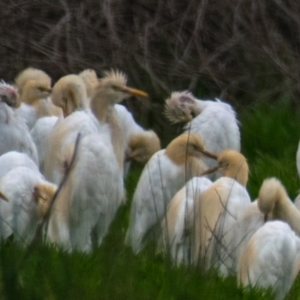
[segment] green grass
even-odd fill
[[[89,255],[78,253],[68,254],[50,247],[42,246],[35,249],[31,254],[28,259],[23,262],[25,251],[17,247],[11,242],[3,243],[0,248],[0,299],[146,299],[270,299],[270,292],[260,291],[254,289],[244,290],[237,287],[236,278],[232,277],[222,279],[212,272],[204,275],[199,269],[188,267],[175,268],[166,257],[155,255],[154,247],[150,246],[138,256],[134,255],[130,249],[124,246],[125,233],[128,223],[131,198],[141,171],[139,166],[134,165],[126,182],[128,202],[119,209],[118,213],[102,246]],[[294,198],[300,185],[296,169],[295,158],[300,132],[300,122],[299,113],[289,110],[287,105],[277,109],[263,105],[254,109],[240,113],[242,142],[242,151],[248,159],[251,173],[248,186],[250,192],[253,199],[257,196],[259,188],[266,177],[275,176],[282,180],[290,195]],[[300,299],[300,279],[295,282],[287,299]]]

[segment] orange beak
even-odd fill
[[[219,165],[215,167],[207,170],[202,173],[201,176],[207,175],[215,172],[221,167]]]
[[[123,92],[131,94],[136,96],[143,97],[148,97],[148,94],[146,92],[136,89],[124,86],[117,86],[116,88]]]
[[[213,159],[217,160],[218,156],[206,150],[201,150],[201,153],[206,156]]]

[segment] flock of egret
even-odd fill
[[[16,77],[14,85],[0,82],[0,199],[0,239],[4,240],[13,235],[16,242],[21,245],[28,245],[33,239],[38,222],[50,214],[45,231],[45,241],[70,252],[74,250],[89,252],[102,242],[119,207],[127,199],[123,181],[130,169],[130,161],[135,160],[145,164],[132,200],[129,225],[124,242],[137,254],[151,241],[157,244],[157,251],[169,254],[175,265],[195,265],[205,271],[214,268],[221,276],[237,275],[238,283],[244,286],[258,286],[273,289],[278,300],[286,295],[298,273],[300,266],[300,212],[289,198],[281,182],[274,178],[266,179],[263,183],[257,200],[252,202],[246,188],[249,170],[246,158],[240,152],[240,133],[235,111],[230,105],[219,100],[198,100],[190,92],[173,92],[165,104],[165,113],[170,122],[185,122],[184,133],[175,138],[165,149],[161,149],[159,138],[154,131],[145,129],[135,122],[131,114],[120,102],[130,96],[147,97],[147,93],[127,86],[127,77],[121,71],[108,71],[99,79],[94,70],[85,70],[78,74],[65,75],[51,87],[51,78],[41,69],[27,68]],[[79,133],[81,137],[74,164],[70,169],[75,150],[75,143]],[[68,172],[68,175],[55,200],[51,203],[59,185]],[[297,162],[300,167],[300,149],[297,154]]]

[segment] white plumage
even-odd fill
[[[44,180],[43,176],[36,170],[26,167],[15,167],[0,178],[0,194],[7,199],[8,203],[0,202],[0,210],[1,238],[5,239],[12,234],[14,235],[14,241],[22,245],[27,245],[32,239],[35,232],[36,226],[39,220],[47,210],[54,194],[56,190],[56,186]]]
[[[88,109],[84,111],[78,111],[73,113],[66,118],[60,121],[53,129],[49,137],[49,147],[47,153],[46,153],[44,169],[45,177],[50,181],[54,183],[59,184],[69,164],[71,159],[70,154],[73,154],[69,150],[75,143],[78,133],[80,132],[82,137],[86,136],[90,134],[98,132],[100,129],[100,124],[94,116]]]
[[[121,173],[113,151],[107,127],[102,127],[102,133],[91,134],[83,138],[79,145],[78,156],[70,176],[54,204],[49,222],[48,231],[48,240],[69,251],[76,249],[80,251],[87,252],[92,251],[92,233],[96,234],[96,244],[100,245],[104,236],[105,236],[118,208],[121,203],[124,196],[123,183],[123,178]]]
[[[27,127],[22,118],[18,117],[13,108],[9,107],[6,103],[0,102],[0,155],[10,151],[16,151],[20,152],[25,153],[38,165],[38,159],[37,150],[35,145],[31,137]]]
[[[233,109],[230,105],[217,99],[216,101],[206,100],[200,100],[194,97],[191,93],[185,91],[183,92],[173,92],[168,100],[166,100],[166,116],[173,122],[188,122],[185,126],[185,131],[199,134],[205,143],[205,146],[207,150],[218,155],[223,149],[233,149],[240,152],[240,133],[235,111]],[[214,161],[207,157],[203,159],[209,168],[215,165]]]
[[[215,181],[209,188],[198,196],[195,201],[195,231],[193,250],[192,254],[194,264],[204,264],[206,270],[212,268],[216,268],[224,276],[230,274],[232,263],[231,253],[228,252],[229,246],[234,238],[233,233],[233,227],[236,226],[237,219],[247,208],[251,202],[249,195],[245,187],[248,180],[248,165],[244,156],[238,152],[233,150],[223,150],[218,157],[218,167],[211,170],[221,169],[224,176]]]
[[[125,177],[128,174],[130,166],[131,160],[135,160],[142,163],[146,163],[152,155],[156,152],[160,150],[160,142],[158,137],[154,131],[150,130],[146,130],[138,124],[135,121],[131,113],[122,105],[116,104],[114,107],[116,112],[116,116],[120,125],[120,126],[126,147],[124,170]]]
[[[275,299],[279,300],[283,299],[291,287],[299,271],[300,257],[300,240],[286,223],[279,221],[271,221],[273,222],[268,222],[254,233],[243,253],[239,262],[238,273],[238,282],[245,287],[250,286],[266,288],[271,288],[275,295]]]
[[[49,147],[49,143],[50,135],[55,125],[58,121],[59,118],[55,116],[49,116],[47,117],[43,117],[38,119],[33,127],[30,132],[32,138],[36,146],[38,154],[40,171],[44,174],[44,166],[47,152]]]
[[[274,219],[281,220],[288,223],[292,229],[296,232],[297,235],[300,235],[300,214],[299,210],[295,207],[294,203],[290,200],[286,191],[283,185],[278,179],[274,178],[265,179],[260,189],[258,199],[258,206],[260,210],[265,217],[265,220],[270,219]]]
[[[183,264],[187,265],[191,264],[191,234],[194,229],[194,200],[213,183],[210,180],[204,177],[194,177],[186,183],[184,187],[177,192],[169,204],[166,215],[162,222],[161,234],[158,247],[163,249],[164,253],[170,254],[171,258],[175,265]]]
[[[131,246],[135,253],[140,252],[146,243],[144,240],[150,229],[159,222],[166,212],[168,204],[178,190],[182,188],[188,180],[204,171],[206,167],[199,158],[201,157],[204,150],[203,143],[200,137],[193,135],[184,134],[176,138],[169,144],[165,150],[160,150],[153,155],[144,168],[135,191],[132,202],[130,218],[130,224],[126,236],[126,244]]]
[[[231,235],[232,237],[231,242],[227,244],[227,248],[228,258],[229,258],[226,262],[226,266],[230,275],[235,275],[237,271],[237,266],[242,252],[243,252],[254,233],[261,227],[265,224],[263,215],[258,208],[257,201],[255,201],[250,204],[242,214],[238,216],[237,221],[233,227]]]
[[[0,178],[6,174],[8,172],[14,168],[19,167],[27,167],[33,170],[38,171],[38,167],[34,162],[27,154],[18,152],[16,151],[11,151],[5,153],[0,156]]]

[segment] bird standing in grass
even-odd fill
[[[270,179],[265,179],[260,189],[258,199],[258,206],[259,210],[263,213],[265,220],[270,220],[274,219],[281,220],[289,224],[291,228],[295,231],[297,235],[300,235],[300,213],[293,203],[289,198],[287,193],[283,185],[278,179],[274,178],[268,178]]]
[[[171,258],[175,265],[179,265],[183,264],[187,265],[191,265],[191,237],[194,226],[194,199],[196,198],[209,187],[212,183],[208,178],[202,177],[194,177],[186,183],[184,187],[177,192],[169,204],[167,210],[167,212],[161,224],[161,235],[158,244],[158,249],[163,250],[166,254],[170,254]]]
[[[287,223],[279,221],[272,221],[267,223],[255,232],[246,247],[240,258],[238,269],[238,283],[245,287],[249,286],[254,287],[259,287],[267,289],[271,288],[274,293],[275,299],[279,300],[283,299],[291,287],[299,271],[300,263],[300,239],[296,236],[294,232]]]
[[[123,175],[121,172],[112,148],[108,126],[103,126],[100,132],[94,133],[83,137],[79,145],[77,158],[66,182],[53,206],[48,226],[47,240],[70,252],[74,250],[85,252],[90,252],[92,249],[92,236],[95,236],[95,246],[100,245],[107,232],[116,212],[124,198]]]
[[[233,149],[240,152],[240,133],[235,111],[233,109],[230,105],[217,99],[216,101],[206,100],[202,100],[195,98],[190,92],[184,91],[182,92],[173,92],[170,97],[166,100],[165,107],[166,116],[173,123],[182,122],[187,123],[185,127],[185,132],[198,133],[205,142],[206,148],[209,151],[218,155],[223,149]],[[204,161],[209,168],[215,166],[215,161],[208,157],[204,157]]]
[[[126,235],[125,243],[131,247],[135,253],[140,252],[143,248],[148,240],[154,237],[148,233],[154,226],[160,222],[166,212],[168,204],[171,200],[177,191],[181,189],[186,183],[190,179],[202,173],[207,168],[201,159],[205,155],[216,158],[216,156],[205,150],[203,141],[197,134],[183,134],[176,138],[168,145],[166,149],[156,152],[151,158],[145,166],[139,180],[133,197],[130,216],[130,223]],[[147,234],[149,239],[146,239]]]
[[[247,208],[251,202],[246,186],[248,179],[248,165],[245,157],[240,153],[234,150],[224,150],[218,156],[218,166],[203,173],[207,174],[213,171],[219,170],[223,176],[217,180],[206,190],[195,199],[195,219],[194,242],[192,254],[194,264],[204,264],[205,269],[215,268],[224,276],[229,274],[232,263],[231,253],[228,253],[229,246],[234,237],[232,228],[236,225],[237,219]]]

